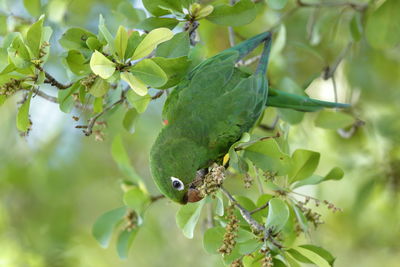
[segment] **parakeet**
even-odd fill
[[[314,100],[304,96],[299,96],[276,90],[271,91],[268,95],[268,85],[266,74],[271,44],[271,32],[266,32],[255,36],[204,61],[194,68],[188,75],[172,92],[167,99],[163,112],[169,123],[161,131],[152,147],[150,155],[150,165],[153,178],[161,193],[173,201],[183,204],[197,201],[201,198],[193,183],[195,179],[197,171],[207,167],[221,159],[228,151],[231,145],[252,128],[264,110],[266,105],[296,109],[304,111],[312,111],[325,107],[344,107],[345,105]],[[256,70],[254,74],[245,73],[235,66],[237,62],[251,52],[261,43],[264,43],[264,48]]]

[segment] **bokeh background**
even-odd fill
[[[186,239],[175,224],[175,216],[178,206],[165,200],[157,201],[146,214],[145,224],[138,234],[127,260],[120,260],[113,247],[102,249],[91,235],[91,227],[99,215],[122,204],[121,180],[123,176],[112,159],[109,145],[116,134],[121,134],[132,163],[152,193],[158,194],[149,174],[148,160],[149,150],[161,126],[161,111],[164,97],[152,102],[148,110],[139,120],[134,134],[126,133],[121,124],[123,113],[117,110],[107,115],[108,127],[105,131],[105,141],[99,142],[74,128],[77,123],[72,119],[73,115],[81,117],[81,123],[86,118],[75,110],[72,114],[62,113],[56,104],[50,103],[37,97],[33,99],[31,107],[32,130],[28,137],[21,137],[15,127],[17,96],[0,106],[0,266],[12,267],[17,266],[141,266],[222,266],[219,257],[207,254],[202,248],[200,224],[193,240]],[[332,82],[321,79],[324,67],[333,64],[345,49],[350,46],[335,74],[340,101],[353,104],[352,115],[366,124],[356,129],[352,137],[344,138],[335,131],[317,128],[314,124],[315,114],[306,114],[301,123],[290,125],[290,148],[304,148],[321,152],[320,173],[325,173],[333,166],[341,166],[346,172],[343,180],[305,189],[309,194],[335,203],[343,212],[333,214],[321,209],[325,223],[312,233],[309,242],[323,246],[337,257],[335,266],[399,266],[400,257],[400,45],[376,48],[370,45],[364,35],[358,42],[353,42],[349,25],[356,11],[350,8],[301,8],[284,20],[285,27],[279,31],[284,38],[282,47],[273,55],[270,70],[270,82],[277,87],[284,81],[298,85],[314,97],[333,100]],[[56,41],[67,27],[74,26],[84,27],[96,32],[99,13],[105,15],[109,27],[114,30],[124,22],[115,11],[121,0],[50,0],[41,2],[44,6],[40,13],[47,13],[48,24],[54,28],[52,58],[45,68],[63,82],[70,77],[63,71],[59,56],[63,51]],[[227,28],[202,21],[199,30],[199,50],[207,57],[229,46]],[[267,5],[260,5],[258,18],[250,24],[236,29],[239,36],[248,37],[267,29],[296,3],[290,0],[286,9],[279,11],[269,10]],[[32,19],[20,0],[0,0],[1,13]],[[50,94],[56,95],[55,88],[43,88]],[[17,25],[17,19],[9,16],[8,21]],[[141,1],[133,1],[136,7],[141,7]],[[380,27],[390,27],[384,20]],[[266,117],[264,123],[270,123],[271,118]],[[281,125],[289,125],[284,120]]]

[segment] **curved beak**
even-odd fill
[[[186,204],[188,202],[197,202],[203,199],[203,197],[200,192],[199,190],[193,188],[189,188],[183,199],[182,204]]]

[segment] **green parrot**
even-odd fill
[[[193,182],[198,171],[208,167],[213,163],[220,161],[228,151],[231,145],[240,139],[243,133],[247,132],[254,126],[267,105],[304,111],[313,111],[326,107],[344,107],[348,105],[315,100],[307,97],[290,94],[279,90],[268,90],[268,84],[266,74],[271,45],[271,32],[266,32],[255,36],[204,61],[194,68],[188,75],[172,92],[167,99],[164,108],[163,113],[168,123],[160,132],[151,150],[150,157],[151,172],[155,182],[162,194],[174,201],[182,204],[198,201],[201,197]],[[245,73],[235,66],[238,61],[247,55],[261,43],[264,43],[264,48],[256,70],[254,74]]]

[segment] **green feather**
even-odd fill
[[[267,106],[279,107],[280,108],[287,108],[307,112],[312,112],[320,110],[324,108],[347,108],[351,106],[347,104],[323,101],[310,98],[307,96],[291,94],[283,91],[270,88],[267,102]]]
[[[196,175],[197,170],[208,167],[212,163],[220,160],[228,151],[231,145],[239,139],[243,133],[249,131],[255,124],[267,105],[306,111],[314,111],[323,107],[336,107],[341,105],[339,104],[320,101],[275,90],[268,92],[268,85],[265,73],[266,73],[271,43],[271,34],[267,32],[258,35],[244,42],[226,50],[206,60],[194,68],[188,75],[173,91],[169,96],[164,106],[163,115],[168,121],[168,125],[163,128],[153,146],[150,155],[151,170],[155,183],[163,194],[174,201],[184,204],[187,190]],[[254,49],[262,42],[266,43],[256,72],[252,75],[244,72],[235,67],[235,63]],[[177,178],[184,184],[184,188],[174,189],[171,177]]]

